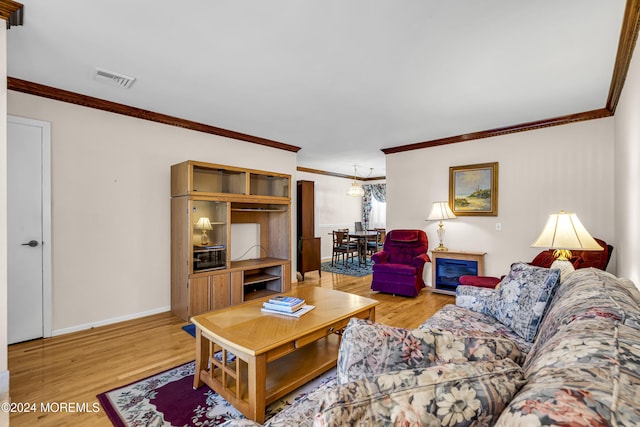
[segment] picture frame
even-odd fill
[[[457,216],[498,216],[498,162],[487,163],[459,166],[453,166],[449,168],[449,205],[453,212]]]

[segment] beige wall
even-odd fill
[[[52,327],[54,335],[170,309],[170,165],[189,159],[287,173],[295,177],[296,157],[293,153],[83,107],[11,91],[8,95],[9,114],[51,122],[52,156],[52,262],[53,312]]]
[[[323,260],[331,259],[332,247],[332,230],[339,228],[354,228],[354,222],[361,220],[362,199],[347,196],[346,192],[353,180],[325,175],[297,171],[296,180],[306,180],[315,182],[315,219],[316,237],[321,237],[321,256]]]
[[[0,103],[0,117],[6,118],[0,122],[0,239],[0,403],[9,400],[9,375],[7,361],[7,242],[7,178],[7,161],[6,157],[7,149],[7,123],[6,119],[7,114],[6,63],[6,26],[2,25],[0,32],[0,46],[1,51],[0,58],[0,79],[6,83],[1,86]],[[0,410],[0,425],[8,425],[8,413]]]
[[[499,215],[495,217],[460,217],[445,223],[445,244],[449,249],[486,252],[486,272],[491,275],[506,274],[512,261],[529,261],[541,250],[529,247],[542,229],[549,214],[561,210],[574,211],[593,235],[615,245],[613,222],[613,117],[526,132],[395,154],[387,155],[387,228],[418,228],[427,231],[431,248],[437,246],[436,222],[425,222],[426,217],[433,201],[448,200],[449,166],[499,161]],[[609,271],[615,271],[615,257],[610,264]],[[500,223],[503,231],[496,231],[496,223]]]
[[[614,184],[615,214],[612,218],[615,225],[616,243],[618,256],[617,269],[617,274],[631,279],[640,289],[640,222],[638,221],[640,209],[640,56],[637,52],[632,59],[622,95],[616,110],[615,119],[614,171],[615,169]]]
[[[298,171],[297,180],[315,181],[315,217],[316,237],[321,237],[321,256],[323,260],[330,260],[332,253],[332,231],[339,228],[347,228],[354,229],[354,222],[362,220],[362,198],[355,198],[345,195],[353,180],[349,179]],[[366,181],[359,184],[381,183],[385,181]]]

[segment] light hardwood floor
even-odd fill
[[[41,339],[9,346],[10,394],[13,403],[36,404],[36,412],[13,413],[10,418],[11,426],[111,426],[110,422],[101,407],[95,412],[41,411],[41,404],[54,403],[50,407],[56,410],[60,403],[85,404],[90,410],[97,401],[96,394],[121,386],[194,359],[195,340],[181,329],[185,322],[169,313],[163,313],[134,320],[51,338]],[[371,275],[360,278],[323,273],[321,279],[316,272],[305,273],[305,281],[299,281],[296,286],[319,286],[365,296],[380,301],[376,309],[376,322],[407,328],[416,327],[441,307],[454,301],[453,297],[423,290],[417,298],[411,298],[378,293],[370,291]]]

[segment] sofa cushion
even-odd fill
[[[337,363],[337,379],[339,384],[344,384],[357,379],[374,376],[385,372],[425,367],[443,363],[493,360],[507,358],[520,362],[524,357],[517,345],[510,340],[499,336],[474,336],[461,334],[455,335],[450,332],[437,329],[405,329],[354,318],[349,323],[343,334]]]
[[[528,383],[515,397],[498,421],[497,426],[533,425],[640,426],[640,345],[640,331],[622,324],[617,319],[595,317],[582,319],[562,326],[561,331],[549,339],[541,350],[527,360],[525,372]]]
[[[497,336],[507,338],[515,343],[524,356],[528,353],[532,345],[532,343],[517,335],[513,330],[499,322],[492,316],[472,311],[466,308],[450,304],[446,305],[419,326],[420,329],[426,328],[430,329],[434,328],[448,331],[456,335],[460,334],[479,337],[492,336]],[[524,358],[517,361],[520,364],[524,363]]]
[[[517,334],[529,342],[534,342],[540,323],[543,318],[548,302],[552,297],[560,281],[560,271],[556,269],[551,269],[533,266],[523,263],[516,263],[511,266],[510,271],[502,282],[494,301],[491,314],[499,321],[508,326]]]
[[[376,425],[440,425],[451,426],[490,425],[503,410],[524,382],[521,368],[509,358],[495,361],[455,363],[384,373],[374,377],[364,378],[328,389],[320,403],[314,422],[315,426]]]

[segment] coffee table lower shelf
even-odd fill
[[[199,380],[206,384],[244,414],[255,414],[256,421],[264,422],[265,406],[295,390],[325,372],[336,366],[338,352],[340,344],[340,338],[338,334],[333,333],[325,337],[310,343],[284,356],[268,362],[263,358],[266,364],[264,368],[256,366],[254,370],[248,368],[251,363],[260,364],[261,360],[243,360],[241,355],[235,354],[236,358],[234,362],[215,368],[212,376],[210,369],[204,369],[199,372]],[[260,399],[261,390],[257,390],[256,401],[251,401],[249,383],[258,384],[262,383],[258,378],[250,381],[250,376],[254,375],[259,376],[262,371],[266,375],[265,382],[264,399]],[[240,384],[239,391],[236,384]]]

